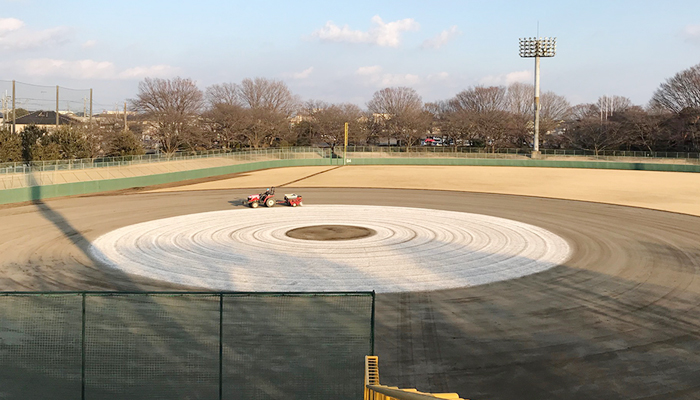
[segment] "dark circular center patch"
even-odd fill
[[[297,239],[307,240],[328,241],[350,240],[368,237],[376,234],[376,231],[364,227],[340,225],[317,225],[292,229],[286,232],[287,236]]]

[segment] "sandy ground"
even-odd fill
[[[5,290],[144,290],[185,289],[181,287],[126,274],[106,267],[89,256],[90,242],[104,233],[132,224],[180,215],[241,207],[241,199],[270,185],[284,185],[304,195],[305,204],[396,205],[475,213],[507,218],[542,227],[566,239],[572,248],[572,256],[565,264],[532,276],[475,287],[426,292],[384,294],[377,296],[376,347],[383,383],[433,392],[454,392],[471,399],[700,399],[700,382],[697,378],[700,353],[700,219],[696,204],[700,174],[492,167],[483,170],[477,167],[345,167],[326,171],[295,169],[260,171],[219,182],[210,189],[149,193],[137,192],[56,199],[0,209],[0,289]],[[325,178],[346,186],[369,187],[374,185],[418,187],[422,190],[323,188]],[[684,214],[606,204],[528,196],[572,198],[678,211]],[[527,196],[477,193],[483,189]]]
[[[268,187],[278,187],[290,185],[299,180],[309,179],[318,174],[319,174],[339,168],[336,166],[311,166],[307,167],[299,167],[279,168],[255,171],[237,174],[233,178],[223,179],[215,179],[195,184],[173,185],[169,187],[147,191],[151,193],[159,193],[177,191],[195,191],[240,188],[258,188],[263,191]]]
[[[157,192],[245,188],[257,188],[263,185],[296,188],[313,188],[330,187],[393,188],[462,191],[519,195],[606,203],[662,210],[700,216],[700,174],[666,172],[518,167],[436,166],[345,166],[343,167],[302,167],[266,170],[243,174],[227,179],[157,190]]]

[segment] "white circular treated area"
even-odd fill
[[[92,244],[91,252],[95,258],[124,272],[163,281],[224,291],[359,291],[396,292],[434,290],[479,285],[516,278],[550,269],[568,260],[570,248],[564,239],[542,228],[511,220],[477,214],[413,208],[373,206],[315,205],[294,208],[282,206],[267,208],[230,210],[187,215],[151,221],[120,228],[97,238]],[[320,225],[356,226],[376,231],[373,235],[357,239],[328,241],[297,239],[286,235],[292,229]]]

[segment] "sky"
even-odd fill
[[[573,104],[594,102],[602,95],[629,97],[634,104],[645,106],[658,86],[676,73],[700,63],[700,0],[639,1],[478,1],[458,0],[348,1],[306,0],[212,1],[143,0],[91,1],[0,0],[0,90],[7,91],[11,80],[19,81],[16,99],[29,105],[39,95],[55,101],[55,86],[60,86],[61,98],[70,100],[72,107],[81,107],[89,96],[84,89],[93,89],[94,112],[124,107],[123,103],[137,95],[139,82],[146,78],[192,78],[202,90],[215,83],[239,83],[246,78],[260,77],[283,80],[303,100],[321,100],[334,103],[349,102],[364,106],[376,91],[386,87],[405,86],[414,88],[426,102],[449,99],[461,91],[477,85],[507,85],[513,82],[533,83],[534,59],[518,57],[518,38],[527,37],[557,37],[557,56],[541,59],[541,90],[563,95]]]

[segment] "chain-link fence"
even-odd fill
[[[176,153],[171,155],[161,154],[152,154],[117,157],[104,157],[87,159],[65,160],[35,161],[27,164],[22,162],[0,163],[0,174],[71,170],[127,166],[144,164],[223,157],[243,162],[256,161],[265,158],[284,159],[330,158],[337,159],[343,157],[343,146],[334,149],[314,147],[290,147],[288,148],[248,149],[242,150],[216,150]],[[346,150],[347,158],[402,157],[414,158],[421,157],[479,158],[489,159],[498,158],[531,158],[531,149],[499,149],[492,151],[483,148],[461,147],[427,147],[423,146],[410,148],[383,146],[349,146]],[[586,150],[542,149],[542,159],[562,157],[571,158],[583,158],[595,160],[620,161],[642,159],[646,161],[700,164],[700,153],[680,152],[618,151],[614,150],[594,152]]]
[[[336,293],[147,293],[76,293],[0,293],[0,399],[229,399],[298,399],[361,398],[363,389],[364,356],[373,352],[374,292]]]
[[[12,123],[12,116],[13,104],[16,111],[16,117],[20,117],[27,113],[38,111],[57,111],[61,114],[69,114],[76,117],[89,117],[93,107],[91,89],[74,89],[58,86],[38,85],[15,81],[0,80],[0,92],[3,121],[6,126]]]

